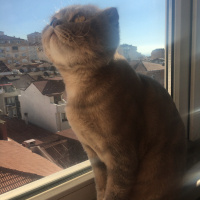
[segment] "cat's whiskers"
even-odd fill
[[[71,32],[67,30],[63,31],[65,30],[60,31],[55,29],[55,31],[58,36],[58,37],[62,38],[62,42],[65,43],[67,43],[67,41],[73,40],[69,32]]]
[[[90,31],[91,26],[89,26],[88,31],[83,35],[76,35],[75,37],[79,38],[77,37],[81,38],[79,37],[83,37],[87,36]],[[82,29],[83,30],[85,26],[85,23]],[[82,34],[82,31],[81,32]]]
[[[71,38],[75,45],[79,48],[79,46],[75,41],[73,38]]]

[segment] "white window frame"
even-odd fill
[[[198,77],[200,77],[200,70],[198,66],[200,66],[200,24],[200,0],[166,0],[166,81],[166,87],[171,95],[179,111],[184,123],[186,128],[187,138],[192,141],[196,140],[200,138],[200,86]]]

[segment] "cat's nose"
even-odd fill
[[[56,27],[56,26],[61,24],[61,21],[58,19],[54,17],[50,24],[50,26]]]

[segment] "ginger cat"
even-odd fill
[[[45,27],[42,36],[43,46],[46,54],[59,70],[65,82],[68,99],[66,109],[67,116],[70,124],[86,151],[91,162],[95,176],[97,195],[97,200],[173,200],[178,198],[180,184],[184,169],[185,161],[185,145],[184,126],[177,110],[171,98],[163,87],[149,77],[137,74],[129,65],[126,60],[116,56],[115,52],[119,44],[119,25],[118,21],[119,17],[116,8],[110,8],[103,10],[91,5],[82,6],[76,5],[62,9],[54,15],[50,24]]]

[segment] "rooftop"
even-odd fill
[[[20,41],[18,40],[22,41],[26,41],[26,40],[19,38],[14,37],[5,35],[0,35],[0,40],[16,40]]]
[[[21,143],[25,141],[25,140],[34,139],[36,140],[36,144],[43,142],[47,136],[53,135],[54,133],[48,131],[42,128],[32,124],[26,124],[25,121],[22,120],[18,118],[10,118],[6,116],[0,116],[0,119],[4,121],[6,121],[8,137],[17,142],[21,144]]]
[[[148,71],[160,70],[164,70],[166,68],[160,64],[153,63],[149,62],[143,62],[145,61],[142,62],[145,67],[147,70]]]
[[[28,87],[29,87],[30,84],[35,81],[35,79],[29,75],[27,74],[23,75],[20,77],[20,79],[13,81],[13,85],[17,88],[23,90],[24,90]]]
[[[25,141],[33,139],[36,141],[35,146],[29,148],[34,152],[44,157],[57,165],[61,168],[66,168],[78,163],[82,162],[87,160],[87,156],[80,143],[71,129],[66,130],[59,132],[59,134],[52,133],[42,128],[36,126],[32,124],[26,124],[23,120],[16,118],[9,118],[4,116],[0,116],[0,120],[6,121],[8,137],[17,142],[21,144]]]
[[[23,172],[15,170],[2,167],[0,167],[0,179],[1,181],[0,194],[2,194],[9,191],[22,186],[31,182],[38,180],[39,179],[43,177],[35,174],[34,174]]]
[[[0,162],[0,167],[6,168],[23,172],[34,174],[41,176],[47,176],[61,170],[61,168],[57,166],[57,165],[38,155],[34,153],[30,150],[26,148],[14,141],[6,141],[0,140],[0,153],[1,157]]]
[[[69,129],[68,129],[57,132],[57,134],[62,136],[76,140],[78,140],[77,136],[75,134],[71,128]]]
[[[64,92],[65,90],[65,86],[63,81],[61,80],[45,80],[43,81],[38,81],[33,83],[40,92],[44,95],[51,96],[51,95],[60,94]]]
[[[11,72],[11,70],[7,67],[3,61],[0,61],[0,73],[5,72]],[[1,37],[1,36],[0,35],[0,37]]]
[[[43,144],[38,145],[40,148],[40,152],[38,152],[39,154],[43,152],[44,153],[50,158],[50,160],[62,168],[67,168],[76,164],[84,161],[88,159],[86,154],[82,147],[82,146],[79,141],[75,140],[71,138],[66,137],[56,134],[53,135],[45,138],[45,142],[41,143]],[[36,151],[39,149],[35,149]]]
[[[163,70],[166,68],[160,64],[148,62],[135,60],[133,61],[131,61],[130,64],[132,67],[136,72],[145,71],[150,71]]]

